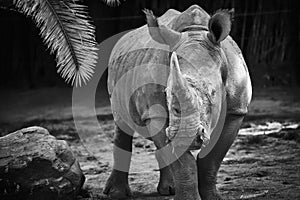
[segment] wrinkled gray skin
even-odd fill
[[[109,66],[108,89],[112,96],[111,101],[116,127],[114,142],[115,147],[114,156],[114,168],[107,182],[104,193],[115,199],[121,199],[129,196],[128,173],[131,155],[123,154],[117,149],[122,149],[128,152],[132,152],[132,133],[136,131],[154,141],[157,149],[162,149],[169,141],[177,141],[172,144],[172,152],[157,153],[156,155],[160,168],[160,180],[157,188],[159,193],[165,195],[175,194],[174,200],[206,200],[221,199],[216,190],[216,175],[222,161],[237,134],[251,99],[252,92],[250,79],[247,68],[240,50],[229,34],[231,24],[229,15],[227,11],[217,13],[211,17],[199,6],[194,5],[182,13],[171,9],[158,19],[159,27],[155,23],[155,18],[147,11],[147,25],[130,32],[120,39],[114,48],[110,58]],[[186,151],[174,162],[165,166],[164,156],[172,157],[176,151],[182,148]],[[155,84],[148,84],[137,88],[133,87],[141,82],[148,83],[158,79],[165,83],[161,85]],[[176,120],[180,109],[183,116],[182,120],[185,124],[184,128],[180,128]],[[188,149],[201,149],[196,161]],[[131,75],[124,78],[121,86],[116,86],[124,74],[128,74],[130,70],[134,71]],[[188,148],[184,147],[188,137],[194,137],[192,142],[187,143]],[[156,64],[167,66],[171,69],[152,67]],[[205,147],[200,145],[206,138],[208,143]],[[135,70],[135,66],[143,66],[142,70]],[[178,141],[171,139],[175,135],[179,137]],[[122,169],[118,170],[118,165],[122,165]],[[151,31],[151,27],[158,28]],[[174,52],[171,57],[169,51]]]

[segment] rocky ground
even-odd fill
[[[270,200],[293,199],[300,199],[300,88],[266,88],[254,90],[254,96],[249,113],[237,138],[224,160],[218,175],[218,189],[223,196],[229,199],[265,199]],[[97,121],[93,120],[93,116],[82,108],[82,114],[75,126],[72,114],[72,100],[71,96],[72,90],[64,88],[49,88],[27,91],[9,90],[1,92],[0,103],[0,134],[4,135],[20,128],[35,125],[47,128],[51,134],[60,139],[65,139],[70,145],[79,161],[86,178],[83,190],[77,198],[82,200],[99,199],[110,199],[102,194],[105,182],[112,168],[112,153],[113,123],[108,101],[107,95],[100,93],[96,95],[97,101],[96,105]],[[129,180],[133,195],[132,199],[150,200],[155,199],[160,200],[173,198],[159,196],[156,191],[159,173],[157,164],[154,155],[154,144],[136,135],[134,139],[134,150]]]

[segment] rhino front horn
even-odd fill
[[[167,85],[169,86],[167,87],[171,89],[174,91],[186,91],[188,90],[187,83],[186,79],[183,76],[181,72],[178,60],[177,55],[174,51],[171,56],[170,63],[170,72]]]
[[[151,10],[145,9],[142,11],[145,13],[148,27],[149,33],[152,39],[159,43],[169,45],[171,50],[179,41],[180,41],[183,35],[183,34],[173,30],[163,25],[161,26],[159,26],[158,22],[156,17]]]

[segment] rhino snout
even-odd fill
[[[203,127],[200,127],[198,130],[198,131],[193,141],[192,140],[192,144],[189,146],[188,150],[198,150],[202,147],[203,143],[203,137],[204,139],[203,135],[205,135],[206,131]]]
[[[199,150],[206,142],[206,129],[201,126],[200,126],[197,131],[196,131],[192,133],[184,132],[184,131],[180,134],[176,134],[174,135],[170,138],[168,138],[168,141],[172,141],[175,148],[179,148],[179,149],[183,148],[187,150]],[[167,136],[169,131],[169,130],[167,127]],[[182,134],[185,133],[186,135]]]

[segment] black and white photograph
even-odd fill
[[[293,0],[39,0],[0,0],[0,199],[7,200],[295,200],[300,199],[300,67],[299,62],[300,20],[298,2]]]

